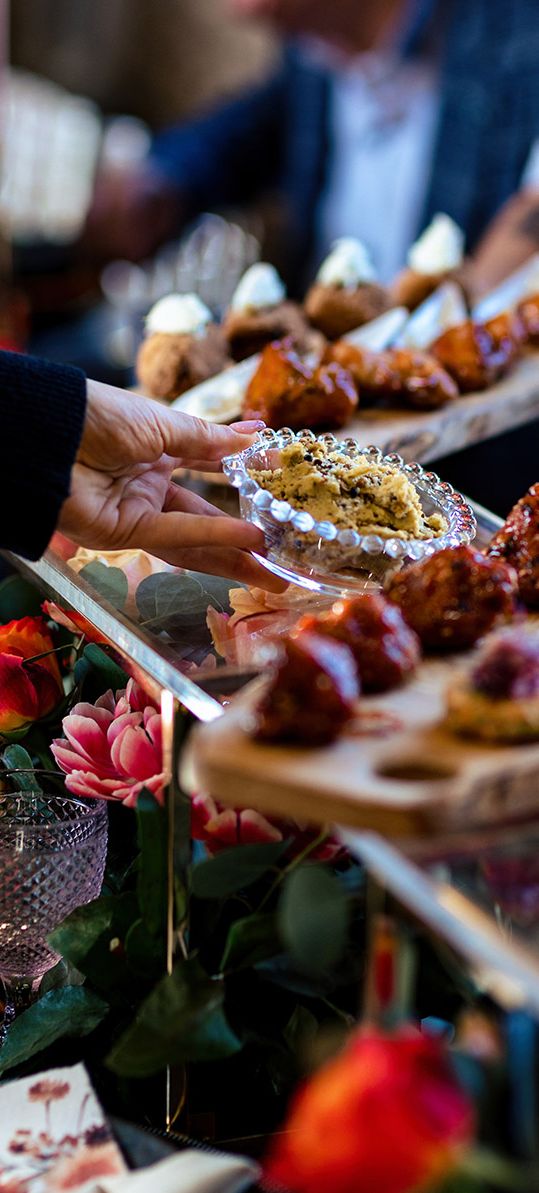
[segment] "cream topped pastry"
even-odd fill
[[[326,259],[322,262],[315,281],[305,297],[305,310],[311,323],[330,339],[335,339],[384,313],[390,306],[388,293],[378,284],[372,262],[366,246],[358,239],[347,237],[336,241]]]
[[[161,298],[150,310],[145,321],[146,335],[138,352],[136,364],[137,381],[150,396],[170,401],[194,386],[222,371],[230,361],[223,332],[212,320],[211,312],[195,293],[175,293]]]
[[[223,322],[223,328],[229,344],[231,354],[237,362],[260,351],[271,342],[291,337],[297,350],[303,351],[317,347],[301,309],[297,304],[287,299],[285,286],[276,269],[268,262],[257,262],[248,269],[238,284]]]
[[[406,306],[412,311],[423,302],[443,281],[454,280],[460,285],[465,297],[468,297],[464,265],[464,233],[451,217],[444,213],[438,213],[409,250],[407,258],[407,267],[397,277],[392,286],[392,295],[397,304]]]
[[[316,280],[324,285],[354,288],[362,283],[376,281],[376,276],[372,261],[365,245],[358,239],[347,237],[335,241],[329,254],[322,263],[317,274]]]
[[[287,501],[294,509],[310,513],[315,520],[329,522],[340,528],[353,529],[362,534],[406,539],[429,539],[441,536],[448,528],[445,520],[439,512],[428,516],[423,511],[417,490],[407,476],[397,466],[383,462],[374,463],[362,454],[348,458],[338,449],[332,449],[322,441],[306,439],[289,445],[280,451],[280,465],[274,470],[249,469],[249,475],[264,489],[280,500]]]

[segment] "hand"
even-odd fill
[[[226,515],[198,496],[178,486],[170,478],[178,465],[209,471],[219,471],[222,456],[248,447],[261,423],[239,423],[232,427],[216,426],[171,410],[147,398],[132,396],[110,386],[88,380],[86,417],[82,439],[71,477],[71,494],[62,507],[58,530],[81,545],[94,549],[113,550],[123,548],[142,548],[174,565],[228,577],[277,592],[287,587],[252,558],[250,551],[265,552],[264,533],[252,525]]]

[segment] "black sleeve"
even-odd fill
[[[86,405],[86,377],[79,369],[0,350],[0,547],[36,560],[44,551],[54,531],[62,504],[69,494],[71,471],[82,434]]]

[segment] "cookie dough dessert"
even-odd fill
[[[457,224],[446,214],[438,213],[409,251],[407,261],[409,266],[397,276],[391,288],[391,294],[395,305],[405,306],[411,311],[415,310],[442,282],[452,280],[461,285],[465,298],[467,297],[463,264],[464,260],[464,234]]]
[[[321,265],[316,280],[306,295],[304,307],[311,324],[318,329],[331,341],[383,314],[392,305],[388,291],[377,282],[373,266],[365,246],[358,240],[351,238],[343,238],[335,242],[329,255]]]
[[[146,318],[144,339],[137,355],[136,366],[137,381],[143,390],[152,397],[170,401],[196,385],[221,372],[230,362],[228,347],[222,329],[213,322],[211,313],[195,293],[169,295],[159,300],[151,309]]]
[[[300,307],[294,302],[287,300],[284,284],[273,266],[264,262],[258,262],[249,268],[240,281],[232,297],[229,309],[223,321],[223,328],[233,360],[238,361],[260,352],[269,342],[291,337],[296,347],[302,352],[311,346],[312,332]]]
[[[363,535],[374,535],[406,539],[429,539],[441,536],[447,530],[447,524],[440,512],[427,516],[422,508],[417,491],[409,479],[398,467],[383,462],[374,463],[361,454],[350,457],[320,441],[305,440],[288,445],[280,451],[280,466],[273,470],[249,469],[249,475],[264,489],[280,500],[287,501],[293,509],[310,513],[315,520],[331,522],[337,528],[352,529]]]
[[[450,685],[447,695],[447,725],[456,732],[493,742],[523,742],[539,739],[539,630],[535,628],[516,627],[497,634],[487,641],[467,675],[462,675]]]

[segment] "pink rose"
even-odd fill
[[[66,774],[66,788],[78,796],[119,800],[128,806],[134,806],[142,789],[147,787],[162,803],[164,782],[161,737],[161,716],[155,705],[139,685],[130,680],[125,690],[116,693],[116,698],[110,690],[94,704],[78,703],[63,720],[64,738],[53,741],[51,749],[57,763]]]
[[[224,807],[207,794],[198,794],[192,797],[191,824],[191,834],[194,839],[203,841],[209,853],[214,854],[232,846],[243,844],[256,844],[291,839],[291,854],[299,853],[319,836],[317,829],[300,825],[296,822],[271,819],[252,809],[238,810]],[[334,860],[343,850],[339,844],[328,837],[313,850],[311,857],[323,861]]]

